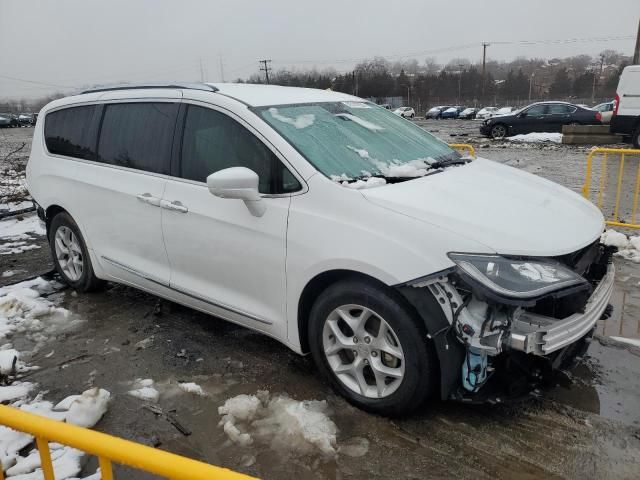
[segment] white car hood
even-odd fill
[[[413,180],[360,191],[365,198],[379,206],[453,232],[485,245],[488,251],[506,255],[553,256],[571,253],[595,241],[601,234],[604,228],[604,219],[598,208],[576,193],[552,182],[528,173],[484,159],[478,159],[466,165],[449,167],[443,172]],[[428,239],[425,239],[425,248],[429,248]],[[456,246],[451,244],[451,251],[456,251]]]

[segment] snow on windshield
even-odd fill
[[[460,156],[446,144],[419,127],[400,118],[392,112],[366,102],[324,102],[309,104],[280,105],[276,107],[259,107],[254,110],[293,146],[316,168],[326,176],[340,182],[355,182],[359,179],[368,186],[383,184],[377,180],[368,180],[368,177],[387,177],[406,178],[424,176],[433,161],[456,159]]]
[[[315,120],[315,116],[312,114],[302,114],[293,118],[287,117],[278,113],[278,108],[273,107],[268,110],[272,117],[282,122],[287,123],[293,126],[298,129],[303,129],[312,125]]]

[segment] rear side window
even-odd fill
[[[98,161],[105,163],[156,173],[169,174],[172,142],[178,108],[178,104],[157,102],[158,103],[123,103],[106,105],[102,120],[98,146]]]
[[[97,106],[92,105],[67,108],[48,113],[45,118],[44,133],[46,146],[50,153],[90,160],[95,159],[96,130],[94,126],[93,117]]]
[[[291,192],[300,189],[300,184],[269,148],[264,145],[260,140],[243,126],[226,115],[211,109],[190,105],[186,114],[181,152],[180,173],[181,178],[202,182],[211,174],[222,169],[241,166],[252,170],[259,175],[259,192],[267,194],[275,194]]]
[[[576,109],[577,108],[566,105],[555,104],[551,104],[550,106],[549,104],[549,113],[552,114],[568,114],[573,113]]]

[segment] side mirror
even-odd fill
[[[207,177],[207,185],[210,192],[217,197],[231,199],[242,199],[252,215],[260,217],[265,213],[266,207],[262,201],[258,190],[259,178],[257,174],[250,169],[243,167],[232,167],[213,173]]]
[[[523,112],[518,115],[520,116],[518,117],[523,118],[527,116],[527,112]]]

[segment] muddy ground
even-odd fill
[[[640,477],[640,349],[599,337],[591,343],[586,359],[569,375],[562,378],[543,398],[515,405],[474,407],[451,403],[431,403],[409,419],[391,420],[363,413],[333,394],[326,383],[320,380],[310,358],[300,357],[273,340],[237,326],[121,285],[110,285],[102,292],[80,295],[65,289],[61,303],[83,322],[78,329],[60,335],[29,362],[42,368],[28,374],[55,401],[94,385],[111,390],[114,400],[96,429],[264,478],[343,479],[387,478],[538,479],[546,478],[635,479]],[[219,424],[217,409],[228,398],[241,393],[255,394],[257,390],[285,393],[297,399],[328,400],[338,431],[338,446],[368,445],[367,450],[343,448],[335,459],[316,454],[293,457],[288,450],[259,442],[244,448],[229,443]],[[491,143],[478,151],[482,156],[513,164],[577,189],[582,181],[585,149],[561,146],[505,147]],[[204,387],[208,397],[164,393],[157,405],[176,419],[187,435],[163,417],[144,408],[144,403],[125,394],[134,378],[153,378],[159,385],[192,380]],[[0,279],[4,285],[51,269],[45,240],[41,248],[14,255],[0,256],[0,271],[19,270],[13,277]],[[639,319],[637,295],[640,267],[617,258],[618,281],[619,307],[635,326]],[[477,122],[433,121],[421,123],[448,142],[467,140],[448,135],[477,129]],[[151,478],[144,474],[122,469],[118,478]],[[1,130],[0,136],[23,135],[31,129]],[[625,336],[640,337],[640,331],[629,332]],[[86,471],[95,469],[93,461]],[[485,143],[472,139],[477,146]]]

